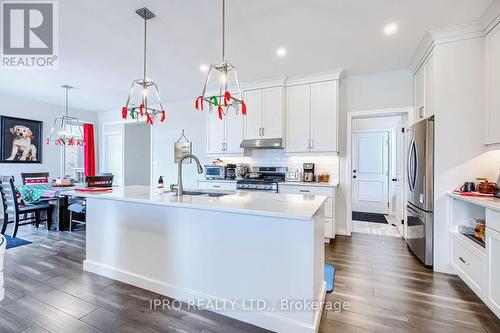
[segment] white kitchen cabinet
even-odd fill
[[[286,125],[287,132],[286,139],[286,151],[292,153],[315,152],[333,152],[337,151],[337,129],[338,107],[338,81],[333,80],[308,84],[295,85],[287,87],[287,102]]]
[[[500,232],[487,227],[486,232],[487,252],[486,256],[487,260],[486,287],[486,302],[494,313],[500,318],[500,244]]]
[[[214,107],[212,111],[209,110],[207,105],[207,118],[206,123],[207,133],[206,141],[207,145],[206,150],[207,154],[240,154],[244,151],[240,146],[243,139],[243,117],[240,111],[238,115],[233,108],[229,109],[227,114],[221,121],[218,117],[217,108]]]
[[[272,138],[283,138],[283,120],[284,116],[283,103],[283,87],[273,87],[270,88],[251,90],[245,92],[245,101],[247,105],[247,115],[244,120],[244,138],[247,139]]]
[[[500,132],[498,129],[498,125],[500,122],[500,25],[498,25],[485,37],[485,74],[486,78],[485,87],[485,105],[486,109],[485,116],[485,144],[500,144]]]
[[[336,231],[335,220],[335,187],[327,186],[309,186],[290,183],[278,183],[278,192],[286,194],[318,195],[326,196],[324,221],[325,223],[325,239],[335,238]]]
[[[329,152],[337,150],[337,111],[336,113],[337,98],[336,90],[337,81],[326,81],[328,82],[323,82],[311,84],[311,125],[310,152]]]
[[[236,181],[225,181],[209,180],[206,180],[202,181],[198,181],[198,189],[203,190],[215,190],[232,191],[236,191]]]
[[[310,92],[311,94],[310,85],[306,84],[287,87],[286,122],[286,139],[285,148],[287,152],[308,152],[310,146],[309,142],[310,136]]]
[[[414,79],[414,103],[415,101],[413,123],[415,123],[425,118],[430,117],[433,113],[433,99],[434,77],[434,60],[432,52],[425,60],[423,64],[415,74]]]

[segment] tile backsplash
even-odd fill
[[[315,168],[316,174],[320,174],[323,172],[329,173],[333,182],[338,182],[339,170],[339,160],[338,155],[316,155],[312,154],[308,155],[303,154],[299,155],[287,154],[280,150],[254,150],[247,153],[250,154],[243,156],[223,156],[219,158],[226,163],[246,163],[253,166],[286,166],[290,170],[297,170],[302,171],[303,163],[315,163]]]

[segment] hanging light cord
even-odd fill
[[[144,60],[143,69],[144,67],[143,80],[142,104],[146,107],[147,107],[147,99],[146,92],[147,86],[146,82],[147,64],[147,23],[146,8],[144,11],[144,49],[143,54]]]
[[[69,115],[69,109],[68,105],[69,101],[69,87],[65,87],[66,91],[65,98],[65,112],[67,118]]]
[[[225,61],[225,0],[223,0],[222,7],[222,60]]]

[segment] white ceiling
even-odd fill
[[[76,86],[71,95],[71,106],[95,111],[116,109],[118,113],[125,101],[131,81],[142,76],[142,21],[133,11],[145,5],[158,15],[149,25],[149,78],[158,82],[164,102],[177,100],[195,98],[200,91],[205,76],[197,70],[201,63],[212,63],[220,61],[221,36],[220,1],[214,0],[60,0],[60,61],[58,70],[39,71],[31,70],[0,70],[0,92],[60,104],[64,103],[62,83]],[[301,74],[345,67],[347,76],[403,69],[407,67],[420,41],[428,30],[476,20],[494,0],[247,0],[227,0],[227,58],[238,68],[241,81],[287,75]],[[383,27],[387,22],[397,22],[400,31],[394,36],[384,36]],[[277,46],[285,46],[289,54],[279,60],[274,53]]]

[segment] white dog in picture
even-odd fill
[[[17,159],[23,161],[29,160],[34,161],[38,160],[37,159],[37,150],[36,146],[31,143],[33,133],[27,126],[17,125],[9,130],[15,137],[13,141],[12,150],[11,156],[6,160],[10,161],[14,160],[18,154],[22,155]]]

